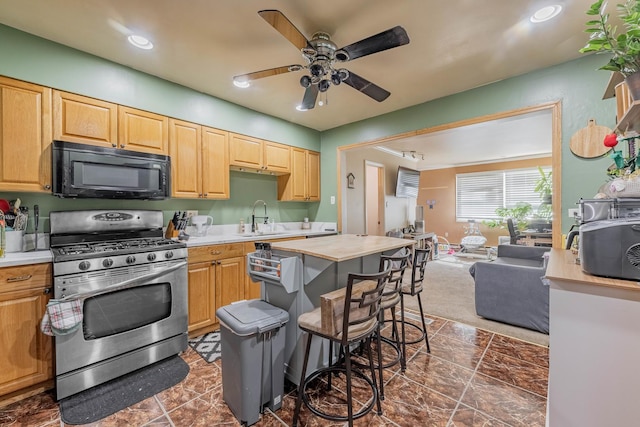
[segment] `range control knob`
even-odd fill
[[[102,263],[103,267],[108,268],[112,266],[113,264],[113,260],[109,258],[105,259],[104,259]]]
[[[132,264],[135,263],[136,259],[135,256],[128,256],[126,259],[126,263],[128,264]]]
[[[80,270],[85,271],[89,269],[91,265],[89,261],[82,261],[81,263],[80,261],[79,268]]]
[[[172,251],[167,251],[165,254],[165,258],[168,259],[169,259],[173,258],[174,254]]]
[[[147,260],[150,261],[154,261],[156,258],[156,254],[154,253],[149,253],[147,256]]]

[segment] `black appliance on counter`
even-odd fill
[[[171,168],[169,156],[161,155],[60,141],[53,141],[52,158],[52,173],[53,195],[63,198],[92,198],[161,200],[171,196],[170,185],[171,181],[170,174]]]
[[[580,227],[579,235],[581,240],[579,250],[582,269],[587,273],[598,276],[632,280],[640,280],[640,219],[636,218],[629,219],[618,219],[595,221],[584,224]]]

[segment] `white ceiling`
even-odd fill
[[[449,168],[475,164],[551,156],[552,147],[552,114],[550,108],[520,115],[420,135],[385,143],[383,147],[393,150],[401,156],[404,151],[406,158],[412,158],[410,151],[415,151],[415,169],[419,170]]]
[[[588,36],[584,31],[590,0],[456,0],[451,2],[416,0],[333,0],[312,1],[289,0],[267,1],[205,0],[0,0],[0,23],[55,41],[272,116],[318,130],[324,130],[386,113],[577,58]],[[300,52],[256,13],[263,9],[279,9],[309,40],[315,31],[327,31],[339,48],[398,25],[404,27],[410,37],[410,44],[346,62],[345,67],[391,92],[391,97],[379,103],[344,84],[329,88],[327,105],[303,112],[295,110],[305,92],[298,82],[303,72],[292,72],[256,80],[249,89],[236,88],[231,81],[235,75],[303,62]],[[475,129],[461,128],[387,144],[391,149],[429,153],[428,160],[418,163],[416,168],[423,169],[539,155],[550,152],[550,134],[538,135],[535,130],[546,129],[539,121],[551,120],[542,113],[525,118],[511,118],[489,125],[476,125]],[[563,12],[552,21],[534,25],[528,21],[533,11],[550,4],[562,4]],[[125,41],[131,33],[143,34],[155,44],[154,50],[146,51],[132,47]],[[499,139],[514,143],[496,144]],[[486,132],[488,139],[483,139],[481,132]]]

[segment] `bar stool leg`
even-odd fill
[[[379,400],[384,400],[384,382],[383,375],[382,352],[382,341],[380,335],[381,335],[380,326],[379,322],[376,334],[375,334],[377,342],[377,346],[378,352],[377,350],[378,365],[380,386],[379,387]],[[372,349],[370,345],[369,349],[370,359],[372,359],[371,355]]]
[[[428,337],[426,324],[424,318],[423,308],[419,292],[416,296],[418,300],[419,310],[420,308],[420,313],[425,339],[426,346],[427,348],[427,352],[430,353],[430,347]]]
[[[404,300],[404,296],[401,292],[400,296],[401,300],[400,299],[401,309],[401,318],[402,340],[401,365],[401,371],[404,372],[406,371],[406,338],[405,315]]]
[[[305,375],[307,368],[311,345],[312,338],[312,334],[307,333],[307,341],[304,359],[299,386],[298,395],[296,400],[296,404],[292,423],[292,427],[296,427],[301,407],[305,385]]]

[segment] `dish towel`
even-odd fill
[[[58,335],[67,335],[77,330],[82,323],[83,318],[82,305],[82,301],[79,299],[67,301],[51,299],[48,303],[41,324],[41,330],[44,334],[52,336]]]

